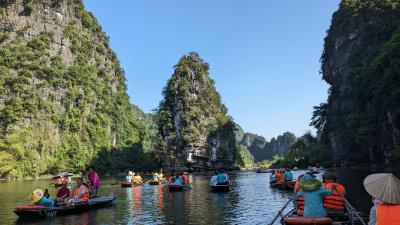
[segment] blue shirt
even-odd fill
[[[293,176],[291,172],[285,172],[284,177],[285,181],[292,181],[293,180]]]
[[[179,178],[175,178],[174,184],[177,185],[183,185],[183,183],[181,177],[177,177]]]
[[[305,191],[301,190],[296,194],[295,199],[298,197],[303,196],[305,200],[304,211],[304,216],[307,217],[312,216],[319,217],[323,217],[327,215],[327,214],[323,207],[323,197],[332,194],[332,190],[327,190],[323,188],[313,191]]]
[[[127,175],[125,178],[127,182],[131,182],[132,180],[132,176],[131,175]]]
[[[39,200],[39,205],[47,207],[54,207],[55,205],[54,200],[53,200],[50,198],[42,197],[40,201]]]

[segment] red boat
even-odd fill
[[[53,217],[62,215],[66,215],[79,213],[90,210],[94,208],[109,206],[116,200],[116,194],[111,194],[106,196],[101,196],[71,205],[67,206],[66,205],[54,207],[48,207],[33,205],[26,205],[15,207],[14,212],[21,218],[42,218]]]

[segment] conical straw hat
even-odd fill
[[[364,186],[367,192],[373,197],[386,203],[393,204],[400,204],[400,180],[391,173],[381,173],[377,174],[373,174],[368,176],[364,179]]]

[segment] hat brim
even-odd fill
[[[367,176],[364,180],[364,186],[367,192],[373,197],[377,199],[386,203],[393,204],[400,204],[400,180],[390,173],[380,173],[378,174],[374,174]]]

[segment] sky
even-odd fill
[[[201,58],[210,64],[210,77],[216,81],[216,87],[222,98],[222,102],[228,107],[230,116],[247,132],[256,133],[270,139],[290,130],[298,137],[313,128],[309,126],[314,106],[326,101],[328,86],[322,79],[320,72],[320,59],[323,49],[323,41],[330,24],[332,15],[338,8],[339,0],[197,0],[84,0],[85,8],[94,14],[110,39],[111,48],[115,51],[126,74],[130,102],[137,105],[146,112],[150,112],[157,107],[162,99],[162,90],[171,76],[180,57],[192,51],[198,52]]]

